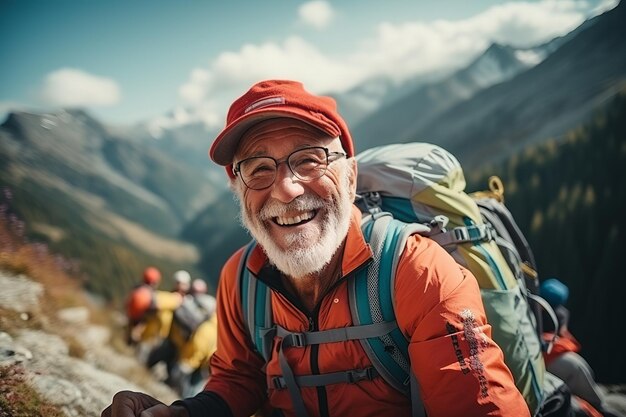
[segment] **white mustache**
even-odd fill
[[[280,202],[276,200],[269,200],[260,211],[258,217],[262,220],[269,220],[275,217],[280,217],[291,211],[307,211],[316,210],[322,208],[326,205],[326,201],[320,198],[310,195],[301,195],[292,201],[286,204]]]

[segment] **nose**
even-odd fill
[[[297,197],[304,193],[304,188],[301,183],[301,182],[291,171],[286,163],[277,166],[276,178],[271,190],[271,197],[272,197],[284,203],[290,202]]]

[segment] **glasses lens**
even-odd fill
[[[290,155],[288,162],[290,168],[297,177],[302,180],[312,180],[320,177],[325,173],[327,166],[327,155],[324,148],[306,148],[297,151]]]
[[[272,158],[266,157],[256,157],[247,159],[241,162],[239,166],[241,178],[246,185],[247,186],[252,189],[261,189],[269,187],[274,181],[276,174],[276,163]]]

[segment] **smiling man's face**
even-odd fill
[[[275,182],[268,188],[261,190],[248,189],[238,177],[235,189],[240,202],[243,223],[267,254],[268,258],[281,272],[295,278],[319,272],[328,264],[345,238],[349,225],[352,203],[354,199],[356,171],[354,160],[341,158],[330,163],[324,175],[311,181],[302,181],[292,173],[286,163],[279,164]],[[320,146],[328,148],[329,152],[343,152],[339,138],[331,138],[307,124],[294,119],[280,118],[258,123],[244,135],[235,156],[234,163],[255,156],[268,156],[282,162],[292,151],[311,146]]]

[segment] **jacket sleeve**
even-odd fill
[[[477,282],[470,272],[458,265],[448,253],[431,240],[415,235],[408,241],[397,270],[395,285],[397,321],[400,327],[410,341],[409,352],[412,369],[419,381],[421,397],[429,417],[466,416],[530,416],[529,410],[522,396],[516,388],[511,374],[504,362],[502,351],[491,338],[491,327],[487,322]]]
[[[211,377],[205,387],[204,392],[191,399],[185,400],[185,405],[190,413],[190,417],[200,416],[205,414],[195,414],[193,410],[200,410],[211,411],[209,415],[217,415],[218,410],[223,409],[225,403],[234,417],[246,417],[255,413],[267,401],[265,375],[263,369],[265,362],[262,357],[253,350],[243,323],[239,289],[237,287],[237,270],[242,251],[240,250],[225,264],[220,277],[217,294],[217,320],[218,324],[217,349],[211,358]]]

